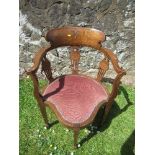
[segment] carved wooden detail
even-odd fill
[[[100,48],[99,50],[104,53],[104,54],[110,61],[111,62],[114,69],[117,74],[121,73],[119,72],[124,72],[123,68],[119,66],[118,61],[116,54],[115,54],[110,50],[106,48]]]
[[[109,68],[109,59],[105,58],[100,62],[99,66],[99,70],[97,76],[97,81],[101,81],[104,76],[106,72]]]
[[[73,47],[70,53],[71,64],[72,74],[78,74],[78,66],[80,58],[80,53],[77,47]]]
[[[50,84],[53,80],[52,73],[51,65],[50,61],[46,58],[46,55],[45,55],[42,60],[42,71],[40,72],[44,72],[44,75],[45,73],[47,80],[48,78],[48,80]]]

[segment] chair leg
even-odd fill
[[[50,128],[50,122],[49,124],[46,111],[46,107],[45,106],[41,107],[43,106],[39,106],[40,108],[41,113],[45,123],[47,129]]]
[[[77,140],[78,142],[79,129],[80,128],[76,128],[75,130],[74,128],[74,148],[77,148],[78,147]]]
[[[111,104],[110,104],[106,106],[105,109],[102,121],[101,120],[101,124],[102,126],[105,121],[111,108]]]

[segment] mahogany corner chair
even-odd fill
[[[50,46],[40,49],[36,54],[33,60],[33,66],[26,72],[30,76],[33,82],[34,88],[34,95],[38,103],[42,115],[47,128],[49,128],[49,123],[46,112],[46,107],[49,107],[56,115],[58,119],[62,124],[68,128],[73,129],[74,133],[74,145],[77,149],[77,144],[78,134],[80,129],[85,127],[92,123],[95,117],[101,106],[105,106],[103,115],[102,122],[103,123],[107,116],[114,100],[117,95],[118,90],[120,82],[122,76],[126,74],[125,70],[121,67],[119,67],[118,60],[115,54],[110,50],[102,47],[101,42],[105,41],[105,34],[98,30],[92,28],[76,27],[64,27],[60,28],[49,30],[45,38],[50,44]],[[78,63],[80,59],[80,53],[78,48],[83,46],[90,47],[95,49],[104,54],[104,58],[99,64],[99,70],[96,79],[89,77],[84,75],[78,74]],[[50,62],[46,56],[47,52],[51,50],[63,46],[71,46],[70,56],[71,62],[72,74],[61,76],[54,79],[52,76],[52,72]],[[101,84],[101,80],[104,76],[106,72],[109,68],[109,62],[111,62],[114,69],[117,74],[114,80],[111,93],[108,92],[105,86]],[[39,90],[39,85],[38,78],[36,73],[41,63],[42,67],[42,70],[46,76],[49,82],[49,84],[43,93]]]

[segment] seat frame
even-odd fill
[[[77,145],[79,130],[91,124],[93,121],[97,113],[101,106],[105,106],[104,110],[105,109],[101,124],[105,121],[111,108],[112,104],[114,100],[117,95],[121,78],[122,78],[122,76],[126,74],[125,70],[121,67],[119,66],[117,56],[110,50],[106,48],[102,47],[102,42],[105,41],[105,34],[102,32],[98,30],[92,28],[74,27],[63,27],[61,28],[53,29],[49,31],[45,37],[46,41],[47,41],[51,44],[47,47],[41,48],[35,55],[34,59],[33,60],[33,65],[29,70],[28,68],[27,73],[31,78],[33,82],[34,88],[34,95],[37,101],[42,115],[47,128],[51,127],[50,126],[47,116],[46,109],[46,107],[50,107],[51,109],[56,115],[59,121],[68,128],[73,129],[74,133],[74,145],[76,149],[78,145]],[[54,107],[55,106],[51,107],[49,101],[44,100],[43,96],[39,88],[39,83],[38,78],[36,74],[41,63],[42,67],[42,71],[46,76],[50,84],[52,82],[56,79],[52,77],[52,70],[50,62],[47,58],[46,56],[49,51],[59,47],[63,47],[64,46],[71,46],[71,49],[70,54],[72,74],[77,74],[81,75],[78,72],[78,64],[80,59],[80,55],[79,48],[85,46],[93,48],[104,54],[104,58],[99,64],[99,70],[96,79],[100,84],[106,72],[109,68],[109,62],[111,62],[114,69],[117,74],[113,82],[111,94],[110,92],[109,95],[108,100],[98,104],[90,118],[85,122],[84,123],[77,126],[77,125],[70,123],[65,122]]]

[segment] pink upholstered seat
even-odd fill
[[[97,105],[103,101],[104,102],[108,99],[108,95],[104,87],[99,83],[95,80],[89,77],[78,75],[67,75],[59,78],[52,82],[46,89],[43,94],[45,100],[49,101],[57,110],[61,116],[65,121],[70,122],[75,124],[77,123],[81,123],[87,120],[91,115]]]

